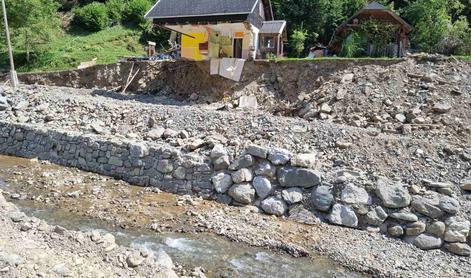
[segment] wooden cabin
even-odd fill
[[[382,49],[378,49],[374,47],[374,42],[370,42],[366,51],[367,56],[380,56],[403,57],[410,47],[410,44],[408,34],[413,31],[413,27],[410,25],[403,19],[392,11],[381,4],[375,2],[371,2],[366,7],[359,11],[340,25],[336,30],[329,45],[330,50],[335,54],[339,54],[341,52],[344,41],[354,30],[358,29],[366,22],[372,20],[373,21],[395,26],[395,39],[389,44]]]

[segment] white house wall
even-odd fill
[[[183,35],[181,44],[182,50],[182,58],[193,60],[206,60],[212,58],[218,58],[221,48],[229,57],[233,57],[233,52],[234,38],[242,38],[242,59],[248,59],[251,54],[251,48],[253,52],[252,58],[255,58],[255,54],[258,46],[258,29],[251,25],[246,23],[221,23],[219,24],[197,25],[170,25],[164,26],[180,33],[189,35],[195,37],[193,38]],[[212,43],[210,37],[211,33],[219,33],[220,37],[226,44],[222,44],[220,40],[218,43]],[[201,49],[200,45],[208,42],[208,51],[200,50]],[[230,48],[226,38],[230,37]],[[215,50],[219,48],[219,52]]]

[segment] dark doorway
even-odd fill
[[[234,39],[233,48],[234,55],[232,56],[235,58],[242,58],[242,51],[243,39],[241,39],[236,38]]]

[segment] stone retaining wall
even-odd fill
[[[401,183],[383,178],[374,178],[353,169],[340,169],[329,174],[316,170],[316,154],[294,154],[282,149],[267,149],[261,146],[249,145],[244,152],[234,159],[221,144],[213,146],[209,156],[183,152],[178,149],[154,142],[140,142],[103,138],[97,135],[84,135],[80,133],[40,129],[27,125],[13,124],[0,121],[0,153],[30,158],[36,157],[56,163],[119,178],[138,185],[157,187],[165,191],[180,194],[196,194],[202,197],[233,205],[255,205],[268,214],[285,216],[309,223],[314,223],[320,219],[336,225],[380,232],[405,240],[424,250],[443,248],[456,254],[470,256],[469,235],[470,226],[469,217],[460,213],[460,204],[451,184],[423,180],[424,184],[429,190],[425,192],[420,192]],[[463,190],[470,188],[469,181],[463,183]]]

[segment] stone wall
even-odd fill
[[[64,131],[39,129],[28,125],[13,124],[0,121],[0,153],[31,158],[36,157],[56,163],[123,179],[137,185],[157,187],[165,191],[180,194],[194,194],[221,202],[238,206],[255,205],[268,214],[288,217],[311,224],[319,219],[337,225],[353,228],[367,229],[405,240],[424,250],[442,248],[459,255],[470,256],[469,233],[470,227],[469,216],[462,213],[452,184],[423,180],[424,184],[429,190],[425,193],[398,182],[379,177],[371,177],[354,169],[339,169],[327,174],[316,170],[316,154],[294,154],[282,149],[268,149],[261,146],[249,145],[243,153],[233,157],[223,145],[214,145],[209,156],[189,153],[164,144],[113,139]],[[462,190],[471,190],[471,181],[462,184]]]

